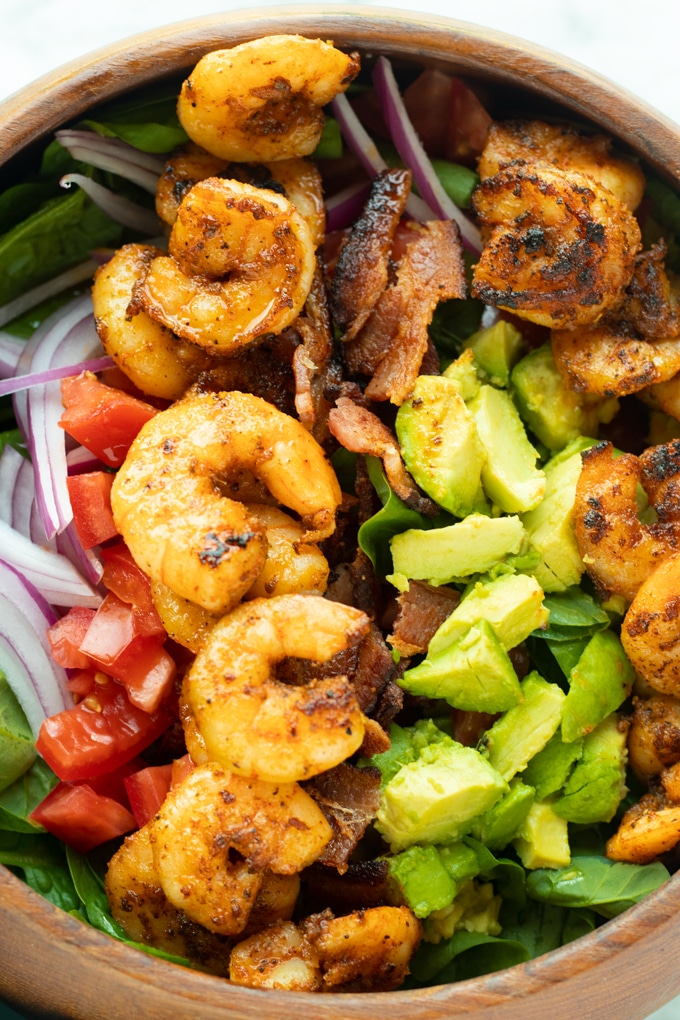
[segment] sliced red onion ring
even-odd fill
[[[5,332],[0,332],[0,378],[4,379],[14,374],[16,370],[20,356],[25,346],[26,341],[15,337]]]
[[[100,582],[103,575],[103,564],[93,550],[84,550],[72,521],[64,530],[55,536],[56,550],[70,561],[79,573],[95,586]]]
[[[159,179],[164,167],[164,160],[153,155],[143,152],[121,139],[102,136],[95,132],[70,129],[55,132],[55,137],[73,158],[130,180],[155,195]]]
[[[345,94],[341,93],[335,97],[331,104],[345,140],[364,168],[372,179],[379,173],[387,169],[387,164],[380,154],[375,143],[362,125]],[[426,203],[418,196],[411,194],[407,202],[406,210],[411,217],[419,222],[425,222],[435,218],[435,215]]]
[[[44,301],[91,278],[97,267],[97,263],[91,258],[69,269],[25,293],[0,308],[0,327]]]
[[[44,719],[72,706],[73,702],[66,687],[66,673],[51,658],[46,631],[58,619],[50,606],[29,580],[19,574],[11,564],[0,560],[0,667],[4,672],[8,682],[24,711],[35,738]]]
[[[134,203],[122,196],[116,194],[109,189],[85,176],[77,173],[72,173],[62,176],[59,183],[63,188],[69,188],[74,184],[78,185],[111,219],[131,228],[147,234],[157,234],[159,229],[159,220],[155,213],[148,209]]]
[[[34,386],[80,374],[83,371],[98,372],[114,366],[113,358],[106,356],[71,365],[58,367],[14,377],[7,380],[0,381],[0,396],[16,393]]]
[[[393,142],[405,164],[411,169],[414,179],[423,198],[441,219],[453,219],[458,224],[464,246],[474,254],[478,256],[483,248],[479,231],[447,195],[437,176],[408,116],[389,60],[381,56],[376,63],[374,71],[374,84],[381,103],[383,115]]]
[[[36,588],[51,605],[68,606],[78,605],[95,608],[101,603],[101,596],[87,583],[68,559],[63,555],[36,545],[18,531],[0,520],[0,558],[18,572]]]
[[[67,466],[69,475],[74,475],[103,469],[102,468],[102,463],[93,453],[82,446],[78,446],[68,451],[66,455]]]

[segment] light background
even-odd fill
[[[392,0],[388,2],[375,5],[411,9],[458,18],[504,31],[550,48],[588,66],[631,90],[680,124],[680,48],[678,44],[680,13],[676,0],[546,0],[486,0],[481,4],[451,0]],[[193,0],[190,6],[185,0],[75,0],[0,0],[0,99],[65,62],[134,33],[199,15],[218,13],[225,10],[261,6],[252,0],[236,0],[232,5],[221,0]],[[680,998],[654,1014],[652,1020],[680,1020]],[[0,1019],[5,1020],[18,1016],[0,1003]],[[578,1016],[578,1004],[565,1005],[565,1017]],[[333,3],[322,0],[321,5],[333,9]]]

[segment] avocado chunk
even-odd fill
[[[542,750],[560,726],[563,708],[566,697],[560,687],[543,679],[537,672],[533,670],[524,680],[521,685],[524,700],[504,714],[482,737],[483,751],[490,762],[507,782],[517,773],[523,771],[532,757]]]
[[[395,427],[404,462],[418,485],[441,506],[457,517],[465,517],[471,513],[484,511],[488,506],[481,483],[481,474],[485,453],[474,422],[454,382],[443,376],[423,376],[416,380],[412,397],[401,405],[397,413]]]
[[[31,730],[25,715],[4,674],[0,671],[0,790],[4,790],[29,769],[37,755],[35,749]]]
[[[507,574],[487,582],[478,582],[470,588],[454,611],[438,629],[429,644],[429,653],[437,655],[465,635],[472,626],[482,620],[487,620],[507,652],[525,640],[533,630],[546,627],[549,614],[543,603],[543,592],[536,580],[525,574]]]
[[[436,847],[415,845],[389,859],[388,879],[391,889],[390,900],[404,903],[411,908],[418,918],[423,918],[429,915],[432,911],[441,910],[452,902],[456,893],[456,884],[443,863]]]
[[[525,538],[524,528],[518,516],[490,517],[479,514],[471,514],[463,520],[454,524],[430,530],[410,529],[392,537],[390,545],[395,573],[416,580],[425,580],[432,585],[439,585],[487,571],[508,556],[519,552]]]
[[[430,718],[417,720],[413,726],[404,728],[395,723],[390,725],[390,746],[388,750],[360,761],[362,767],[368,765],[377,767],[381,774],[381,783],[383,787],[397,774],[403,765],[417,760],[423,750],[431,744],[443,743],[448,744],[453,743],[452,737],[439,728]]]
[[[520,331],[510,323],[501,319],[492,326],[477,332],[464,341],[464,347],[473,351],[476,366],[486,380],[495,386],[507,387],[510,377],[510,371],[519,358],[525,342]]]
[[[509,394],[490,385],[482,385],[476,397],[468,403],[468,408],[474,419],[480,439],[486,452],[486,458],[481,469],[481,480],[487,496],[505,513],[523,513],[536,507],[542,499],[545,491],[545,475],[536,465],[538,454],[529,441],[523,423]]]
[[[554,362],[550,343],[528,353],[511,371],[511,388],[521,417],[528,427],[544,445],[553,451],[560,451],[571,441],[583,435],[597,435],[599,424],[610,422],[618,411],[618,400],[610,398],[606,399],[588,394],[577,394],[565,384]]]
[[[551,805],[547,803],[533,803],[513,844],[525,868],[530,869],[563,867],[570,863],[571,857],[566,820],[556,814]]]
[[[473,749],[452,741],[426,747],[417,760],[403,766],[383,790],[375,825],[395,853],[416,843],[431,844],[451,842],[468,832],[475,817],[489,809],[508,789],[507,783],[481,754]]]
[[[619,707],[630,694],[635,678],[635,672],[617,635],[612,630],[604,630],[597,633],[590,639],[576,665],[571,671],[569,681],[570,685],[565,704],[562,722],[562,740],[571,741],[592,731],[598,724]]]
[[[494,713],[506,711],[521,700],[522,694],[518,678],[509,656],[488,621],[481,620],[470,628],[468,632],[439,655],[429,655],[417,666],[405,672],[398,684],[413,694],[445,699],[452,707],[472,711]]]
[[[583,754],[565,785],[562,794],[553,804],[554,810],[567,821],[591,824],[610,821],[626,791],[625,782],[626,742],[627,726],[620,721],[617,713],[612,713],[583,739]]]
[[[558,731],[540,752],[532,757],[522,775],[522,780],[536,789],[536,801],[542,801],[562,789],[575,763],[581,758],[583,751],[583,741],[578,739],[566,744],[562,739],[561,735]]]
[[[524,822],[535,799],[535,790],[530,786],[516,778],[511,781],[509,792],[488,811],[474,822],[471,834],[492,851],[501,850],[513,839]]]
[[[466,403],[475,397],[479,391],[480,383],[475,364],[474,354],[472,350],[464,350],[458,358],[452,362],[442,373],[442,377],[453,383],[462,399]]]
[[[574,530],[573,511],[577,483],[582,469],[581,451],[593,445],[595,440],[582,437],[571,443],[561,452],[549,460],[544,467],[546,486],[543,500],[536,508],[521,515],[531,547],[541,555],[540,563],[530,571],[546,592],[562,591],[579,583],[585,568],[579,552]]]
[[[463,842],[455,842],[438,848],[440,859],[458,888],[465,883],[479,874],[481,870],[481,865],[477,853]]]

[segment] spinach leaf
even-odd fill
[[[31,833],[41,830],[26,819],[34,809],[51,791],[57,784],[59,780],[42,758],[38,757],[28,771],[0,793],[0,830]]]
[[[675,235],[680,236],[680,199],[674,190],[668,185],[657,178],[648,176],[646,184],[645,194],[647,198],[651,200],[654,219],[663,227],[669,228]]]
[[[515,905],[504,902],[498,919],[502,927],[503,937],[524,945],[531,959],[557,948],[563,943],[563,930],[567,913],[564,907],[529,900],[523,907],[517,909]]]
[[[0,862],[13,869],[21,870],[27,885],[54,904],[67,911],[78,910],[80,902],[73,886],[68,868],[65,862],[62,845],[49,834],[27,834],[19,832],[0,831]]]
[[[506,858],[498,858],[482,843],[470,836],[464,836],[461,841],[476,852],[480,866],[480,874],[482,878],[492,881],[496,890],[502,897],[504,901],[511,901],[520,909],[526,902],[526,873],[523,867],[516,861]]]
[[[24,456],[28,458],[28,452],[26,448],[22,434],[19,429],[15,428],[0,433],[0,454],[8,444]]]
[[[461,930],[454,933],[452,937],[437,944],[422,943],[410,964],[411,973],[419,984],[446,983],[497,971],[530,959],[529,954],[525,946],[520,942],[499,937]]]
[[[381,461],[373,457],[366,457],[366,465],[370,479],[384,507],[360,526],[358,534],[359,546],[370,559],[377,574],[383,578],[392,572],[392,558],[389,543],[393,536],[411,528],[429,529],[434,526],[434,520],[408,508],[390,488],[383,471]]]
[[[83,120],[79,126],[89,127],[101,134],[120,138],[139,149],[151,153],[166,153],[187,141],[188,137],[180,124],[176,111],[178,89],[177,85],[163,83],[158,86],[147,88],[141,94],[104,105],[98,109],[96,119]]]
[[[28,866],[24,868],[24,879],[31,888],[56,906],[70,913],[74,913],[82,919],[79,909],[80,902],[73,885],[68,867],[63,861],[46,868]]]
[[[606,857],[594,856],[574,856],[569,866],[557,869],[537,869],[529,874],[527,880],[527,892],[531,898],[544,902],[575,908],[589,907],[606,918],[614,917],[652,892],[670,877],[666,868],[660,862],[644,865],[638,865],[610,861]]]
[[[7,302],[49,278],[87,258],[93,248],[115,244],[120,240],[123,230],[121,225],[113,222],[90,201],[81,190],[47,202],[35,213],[0,237],[0,305]]]
[[[158,154],[169,152],[189,139],[179,122],[175,124],[165,123],[133,123],[125,124],[109,121],[105,123],[88,119],[80,123],[83,127],[87,127],[101,135],[109,137],[117,137],[138,149],[147,153]]]
[[[562,945],[566,944],[594,930],[597,925],[597,919],[594,911],[587,908],[577,908],[567,910],[564,924],[562,932]]]
[[[483,302],[473,298],[461,299],[454,298],[446,301],[440,302],[435,309],[433,317],[429,327],[429,335],[440,356],[457,357],[460,353],[463,341],[479,330],[484,309]]]
[[[318,159],[339,159],[343,153],[343,149],[342,136],[339,124],[335,118],[326,116],[322,134],[320,139],[313,154],[313,158]]]
[[[547,629],[534,631],[532,636],[553,642],[572,642],[577,639],[590,636],[599,631],[607,628],[610,624],[609,616],[595,601],[591,596],[577,587],[572,587],[563,592],[545,594],[544,605],[550,612]]]
[[[86,857],[79,854],[70,847],[66,847],[66,859],[74,886],[85,911],[87,919],[92,926],[107,933],[121,940],[126,941],[125,933],[111,915],[108,900],[103,883],[90,864]]]

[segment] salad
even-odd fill
[[[52,902],[118,940],[246,986],[312,991],[379,991],[456,981],[524,962],[586,934],[668,880],[680,840],[680,719],[674,627],[677,615],[680,325],[675,294],[677,196],[604,138],[558,123],[495,120],[465,82],[430,69],[398,79],[384,56],[370,66],[322,41],[280,35],[207,55],[175,94],[163,87],[93,111],[89,119],[58,131],[31,176],[0,193],[2,451],[0,455],[0,631],[0,861]]]

